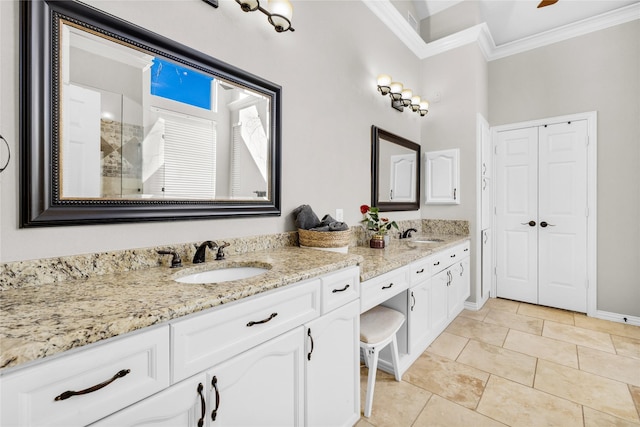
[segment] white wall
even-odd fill
[[[475,272],[479,251],[477,246],[480,233],[476,219],[478,177],[477,162],[476,120],[478,112],[486,117],[488,112],[488,98],[487,63],[477,45],[473,43],[435,56],[422,61],[421,68],[422,84],[431,101],[428,119],[422,123],[421,143],[424,152],[455,148],[460,148],[460,184],[459,189],[460,205],[424,205],[426,184],[421,182],[422,217],[430,219],[447,219],[468,220],[470,224],[472,254],[471,265]],[[476,277],[472,273],[471,296],[470,301],[475,302]],[[433,102],[436,92],[441,96],[439,102]]]
[[[597,110],[598,116],[598,190],[597,228],[598,286],[597,310],[640,316],[640,66],[640,19],[628,23],[495,61],[489,62],[489,90],[490,104],[489,121],[492,126]]]
[[[372,124],[413,141],[419,142],[421,118],[416,114],[400,113],[390,108],[388,97],[382,97],[376,92],[375,81],[377,74],[385,72],[409,86],[419,83],[419,61],[361,1],[294,1],[293,33],[277,34],[261,13],[244,13],[234,1],[224,0],[217,10],[198,0],[186,1],[171,0],[157,1],[110,0],[87,3],[281,85],[283,89],[282,172],[282,217],[143,223],[25,229],[18,229],[19,194],[18,185],[18,154],[12,158],[12,165],[0,177],[0,262],[41,258],[230,237],[273,233],[294,229],[290,212],[301,204],[310,204],[318,215],[333,213],[336,208],[344,208],[345,222],[355,226],[361,218],[359,205],[370,202],[370,128]],[[16,155],[19,136],[18,55],[18,1],[0,1],[1,32],[0,122],[3,126],[2,133],[12,145],[12,151]],[[420,213],[415,211],[394,213],[388,216],[395,220],[419,218]]]

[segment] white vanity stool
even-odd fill
[[[360,315],[360,347],[364,350],[365,362],[369,370],[364,413],[365,418],[371,415],[376,374],[380,351],[389,344],[391,344],[392,359],[395,377],[396,381],[401,381],[398,366],[398,350],[396,338],[396,334],[402,325],[405,319],[403,314],[395,310],[382,306],[377,306]]]

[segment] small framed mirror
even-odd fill
[[[280,215],[281,87],[191,48],[79,2],[64,0],[28,0],[21,2],[21,54],[20,111],[22,160],[21,169],[21,227],[88,224],[97,223],[196,219],[250,215]]]
[[[374,125],[371,129],[372,149],[371,205],[377,207],[382,211],[420,210],[420,145],[384,130]]]

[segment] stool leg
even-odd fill
[[[391,342],[392,364],[393,364],[395,380],[399,382],[401,381],[401,377],[399,373],[399,357],[397,343],[396,339],[396,335],[394,333],[394,335]]]
[[[375,348],[371,348],[367,350],[369,361],[369,367],[367,389],[365,402],[364,415],[366,418],[370,417],[372,409],[373,398],[375,386],[375,382],[378,360],[378,352]]]

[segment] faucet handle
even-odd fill
[[[218,245],[218,248],[216,256],[216,260],[221,260],[225,259],[224,248],[225,248],[231,245],[227,242],[223,242],[223,244],[222,245]]]
[[[157,253],[163,255],[172,255],[171,265],[171,269],[172,268],[182,267],[182,262],[180,257],[176,251],[172,250],[157,250]]]

